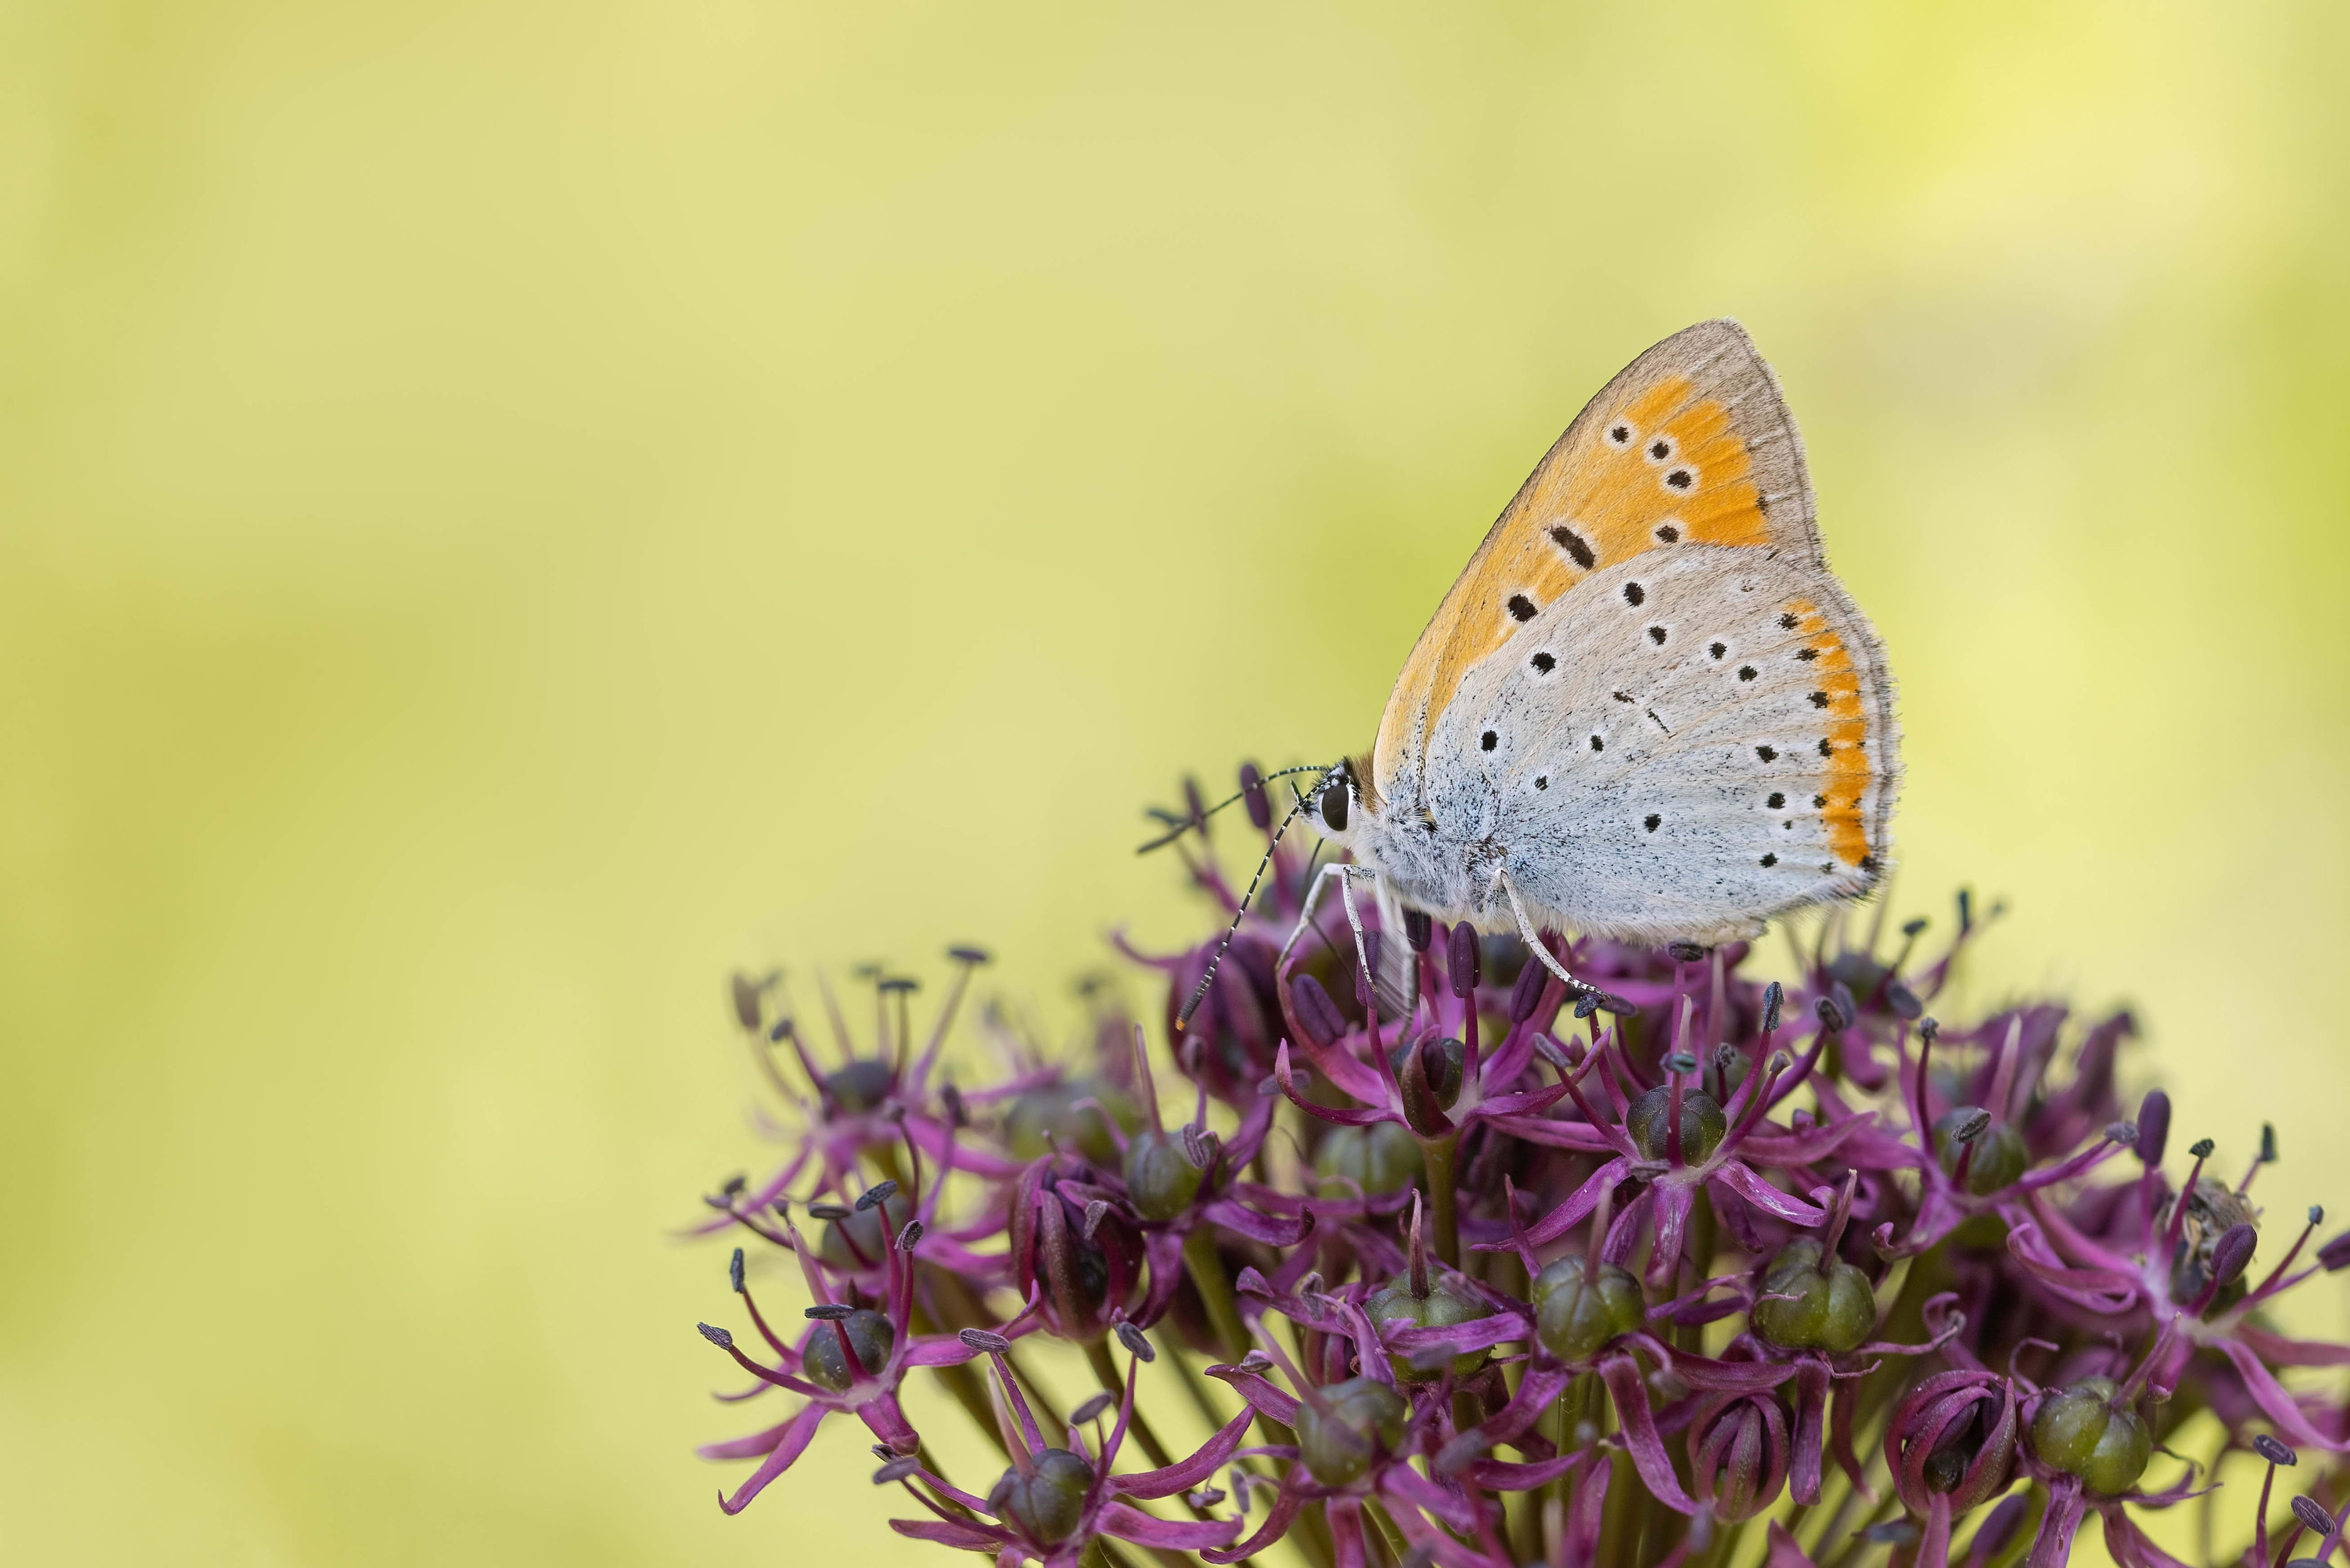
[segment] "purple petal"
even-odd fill
[[[947,1521],[915,1521],[893,1519],[889,1521],[895,1532],[904,1536],[945,1545],[954,1549],[992,1552],[1014,1540],[1008,1532],[986,1529]]]
[[[1297,1418],[1298,1401],[1257,1374],[1242,1371],[1232,1366],[1211,1366],[1206,1370],[1208,1375],[1226,1382],[1255,1410],[1284,1425],[1295,1426]]]
[[[1682,1491],[1655,1424],[1645,1385],[1636,1363],[1627,1354],[1604,1355],[1597,1367],[1617,1412],[1622,1441],[1650,1495],[1679,1513],[1695,1515],[1699,1506]]]
[[[2262,1362],[2273,1366],[2321,1366],[2350,1365],[2350,1345],[2291,1339],[2262,1330],[2248,1323],[2237,1326],[2235,1334],[2256,1351]]]
[[[1211,1478],[1238,1448],[1254,1417],[1253,1409],[1244,1409],[1210,1438],[1207,1444],[1191,1457],[1168,1467],[1138,1474],[1110,1477],[1109,1490],[1125,1495],[1147,1499],[1159,1498],[1193,1489]]]
[[[1228,1199],[1218,1199],[1208,1203],[1201,1212],[1211,1223],[1237,1235],[1280,1249],[1296,1246],[1313,1232],[1315,1223],[1308,1217],[1277,1218],[1259,1213]]]
[[[821,1406],[812,1405],[803,1409],[787,1427],[783,1436],[755,1473],[730,1498],[721,1497],[721,1507],[729,1516],[738,1513],[767,1486],[785,1472],[807,1448],[827,1409]]]
[[[1519,1138],[1553,1147],[1594,1153],[1622,1153],[1624,1139],[1619,1131],[1595,1127],[1585,1122],[1510,1115],[1492,1115],[1488,1117],[1495,1126]]]
[[[1418,1352],[1444,1348],[1458,1354],[1488,1348],[1514,1339],[1526,1339],[1532,1337],[1532,1324],[1515,1314],[1499,1313],[1449,1326],[1391,1329],[1381,1336],[1388,1348],[1409,1358]]]
[[[1740,1158],[1723,1161],[1711,1175],[1708,1181],[1727,1187],[1747,1203],[1788,1222],[1804,1227],[1820,1226],[1827,1218],[1826,1211],[1804,1199],[1787,1194],[1765,1180]]]
[[[1816,1564],[1804,1552],[1782,1523],[1773,1520],[1769,1526],[1763,1568],[1816,1568]]]
[[[2338,1452],[2350,1449],[2350,1443],[2329,1438],[2312,1425],[2299,1406],[2248,1345],[2233,1339],[2220,1342],[2218,1346],[2234,1366],[2255,1402],[2293,1445]]]
[[[1555,1240],[1586,1217],[1596,1206],[1600,1193],[1624,1179],[1629,1169],[1629,1161],[1618,1156],[1603,1165],[1569,1198],[1528,1231],[1528,1243],[1538,1247]]]
[[[1233,1547],[1202,1552],[1201,1555],[1207,1563],[1227,1564],[1253,1555],[1282,1538],[1294,1521],[1305,1501],[1294,1483],[1285,1483],[1281,1486],[1273,1507],[1258,1531],[1247,1540]],[[1300,1466],[1293,1474],[1292,1482],[1303,1473]]]
[[[1230,1543],[1240,1530],[1240,1520],[1179,1521],[1160,1520],[1113,1500],[1103,1507],[1098,1517],[1098,1528],[1110,1534],[1146,1546],[1190,1550],[1222,1546]]]

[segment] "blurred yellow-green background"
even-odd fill
[[[743,1429],[692,1322],[725,1311],[722,1253],[667,1240],[710,1182],[755,1159],[751,1078],[720,1001],[733,964],[931,961],[953,938],[995,945],[1000,984],[1051,1010],[1116,919],[1159,939],[1191,929],[1166,867],[1129,850],[1178,775],[1362,745],[1401,654],[1489,520],[1581,400],[1644,345],[1705,315],[1740,316],[1777,365],[1807,434],[1832,556],[1886,634],[1907,701],[1904,908],[1970,882],[2014,909],[1973,980],[2139,1003],[2158,1064],[2232,1161],[2273,1118],[2289,1162],[2263,1189],[2272,1206],[2350,1200],[2337,958],[2350,939],[2350,644],[2347,13],[2337,4],[1460,5],[16,3],[0,5],[0,1556],[21,1563],[776,1563],[891,1551],[860,1443],[842,1432],[741,1520],[722,1520],[691,1443]]]

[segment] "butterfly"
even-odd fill
[[[1371,751],[1331,768],[1302,805],[1308,821],[1354,862],[1326,868],[1345,889],[1367,877],[1390,916],[1398,907],[1485,930],[1514,929],[1570,984],[1536,934],[1565,930],[1649,944],[1752,938],[1774,916],[1872,890],[1888,867],[1890,815],[1900,775],[1893,687],[1879,639],[1825,563],[1801,440],[1773,374],[1741,326],[1725,318],[1694,325],[1643,352],[1584,408],[1503,512],[1419,638],[1388,700]]]

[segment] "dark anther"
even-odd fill
[[[878,989],[884,993],[911,993],[919,989],[919,981],[910,977],[896,976],[884,978],[878,982]]]
[[[1466,998],[1471,995],[1481,980],[1481,946],[1475,929],[1463,921],[1451,927],[1449,943],[1448,975],[1452,992],[1456,998]]]
[[[1146,1363],[1155,1361],[1156,1352],[1141,1330],[1129,1321],[1121,1320],[1117,1324],[1115,1331],[1121,1345],[1136,1356]]]
[[[2262,1163],[2275,1163],[2278,1158],[2276,1137],[2273,1124],[2263,1123],[2261,1136],[2259,1159]]]
[[[1927,918],[1918,917],[1905,923],[1901,929],[1902,934],[1908,938],[1914,939],[1922,933],[1930,923]]]
[[[744,1291],[744,1276],[745,1260],[743,1249],[737,1247],[733,1251],[729,1267],[730,1288],[738,1294]]]
[[[2104,1135],[2107,1141],[2126,1147],[2134,1147],[2138,1137],[2138,1127],[2134,1124],[2125,1120],[2118,1120],[2106,1125]]]
[[[1414,952],[1425,952],[1432,939],[1432,917],[1424,910],[1408,909],[1403,912],[1404,928],[1409,945]]]
[[[1775,1031],[1780,1024],[1783,998],[1783,990],[1780,982],[1773,981],[1765,988],[1761,1027],[1765,1033]]]
[[[2327,1272],[2338,1272],[2350,1265],[2350,1232],[2345,1232],[2324,1244],[2317,1252],[2318,1261]]]
[[[1347,1026],[1343,1016],[1321,983],[1311,975],[1295,975],[1290,983],[1292,1003],[1300,1025],[1318,1047],[1327,1047],[1345,1035]]]
[[[1830,1033],[1839,1033],[1846,1026],[1848,1020],[1839,1009],[1835,999],[1830,995],[1818,998],[1815,1008],[1824,1028]]]
[[[2216,1147],[2215,1141],[2207,1137],[2199,1140],[2189,1147],[2189,1155],[2198,1159],[2208,1159],[2214,1151]]]
[[[884,1203],[899,1191],[899,1183],[893,1179],[885,1179],[864,1190],[858,1199],[854,1207],[857,1211],[865,1211]]]
[[[1676,1052],[1665,1058],[1663,1064],[1669,1072],[1683,1074],[1694,1072],[1698,1066],[1698,1060],[1692,1053],[1684,1050]]]
[[[719,1194],[703,1194],[702,1199],[708,1207],[723,1211],[731,1211],[734,1205],[729,1197]]]
[[[964,1345],[975,1351],[983,1353],[1000,1353],[1010,1350],[1011,1341],[1003,1335],[990,1331],[967,1327],[959,1331],[958,1337]]]
[[[813,1220],[836,1221],[847,1219],[852,1211],[847,1207],[837,1202],[809,1203],[806,1210]]]
[[[1253,763],[1244,763],[1240,769],[1239,781],[1246,812],[1253,826],[1260,832],[1270,830],[1272,822],[1271,803],[1263,788],[1262,773]]]
[[[1513,1023],[1523,1023],[1533,1016],[1549,979],[1547,969],[1539,961],[1531,960],[1523,965],[1513,985],[1509,1004],[1509,1015]]]
[[[1970,1107],[1960,1114],[1950,1129],[1950,1137],[1961,1143],[1972,1143],[1990,1128],[1993,1119],[1988,1110],[1979,1107]]]
[[[875,1485],[885,1485],[901,1481],[919,1472],[921,1467],[918,1457],[900,1457],[892,1459],[874,1472],[872,1479]]]
[[[2313,1205],[2307,1210],[2306,1217],[2308,1224],[2314,1228],[2323,1223],[2324,1212],[2322,1206]]]
[[[957,1086],[950,1081],[943,1085],[941,1091],[941,1101],[951,1125],[958,1129],[969,1126],[969,1116],[967,1106]]]
[[[721,1191],[730,1198],[740,1194],[747,1189],[747,1177],[739,1173],[729,1178],[723,1186]]]
[[[1916,1540],[1918,1535],[1918,1528],[1903,1520],[1873,1524],[1860,1532],[1861,1538],[1874,1544],[1905,1545]]]
[[[2140,1135],[2135,1146],[2142,1163],[2150,1168],[2159,1165],[2164,1155],[2171,1113],[2170,1100],[2163,1091],[2156,1088],[2144,1096],[2137,1120]]]
[[[1182,1147],[1187,1160],[1195,1169],[1205,1171],[1212,1163],[1220,1148],[1220,1137],[1212,1131],[1188,1123],[1181,1130]]]
[[[702,1334],[712,1344],[722,1348],[732,1349],[734,1343],[730,1331],[702,1322],[697,1326]]]
[[[2303,1494],[2294,1496],[2291,1504],[2292,1511],[2298,1521],[2310,1530],[2322,1535],[2330,1533],[2333,1528],[2333,1519],[2328,1510],[2311,1497]]]
[[[835,1303],[816,1303],[804,1309],[804,1317],[813,1320],[827,1321],[845,1320],[851,1316],[855,1309],[846,1304]]]
[[[1935,1044],[1938,1040],[1940,1026],[1937,1018],[1927,1016],[1918,1020],[1918,1027],[1921,1037],[1928,1045]]]
[[[2294,1450],[2274,1437],[2265,1432],[2254,1436],[2251,1441],[2255,1451],[2271,1464],[2290,1467],[2297,1465],[2297,1455]]]
[[[1080,1233],[1088,1241],[1093,1241],[1102,1223],[1110,1214],[1112,1205],[1105,1199],[1095,1199],[1087,1204],[1084,1213]]]
[[[2223,1286],[2233,1282],[2248,1266],[2257,1245],[2257,1232],[2251,1224],[2240,1222],[2228,1228],[2221,1235],[2213,1249],[2210,1269],[2211,1278]]]
[[[1601,1007],[1601,993],[1590,991],[1577,997],[1573,1009],[1573,1016],[1578,1021],[1589,1019]]]
[[[1680,962],[1693,962],[1701,961],[1706,956],[1706,950],[1701,944],[1682,940],[1678,940],[1668,943],[1667,950],[1675,961]]]
[[[760,1028],[762,1020],[762,987],[749,976],[737,971],[731,979],[731,999],[740,1025],[747,1032],[755,1032]]]
[[[1616,994],[1604,992],[1595,992],[1600,1010],[1608,1012],[1611,1016],[1621,1017],[1632,1015],[1638,1011],[1636,1004]]]
[[[911,1220],[902,1228],[897,1239],[896,1245],[900,1251],[910,1254],[919,1244],[924,1233],[924,1225],[918,1220]]]
[[[1897,980],[1888,983],[1885,992],[1887,1004],[1897,1015],[1905,1019],[1915,1020],[1922,1016],[1922,1002],[1906,985]]]
[[[1068,1424],[1081,1426],[1096,1420],[1117,1402],[1113,1396],[1105,1391],[1095,1395],[1069,1413]]]
[[[1269,1355],[1260,1349],[1253,1349],[1235,1365],[1236,1369],[1243,1372],[1260,1375],[1273,1368],[1274,1364]]]
[[[972,965],[983,965],[991,961],[991,955],[986,950],[974,946],[962,945],[949,949],[949,957],[957,961]]]
[[[768,1033],[768,1038],[771,1043],[781,1043],[791,1036],[794,1031],[793,1022],[789,1017],[780,1019]]]

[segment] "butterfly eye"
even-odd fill
[[[1319,814],[1326,826],[1335,832],[1346,831],[1348,816],[1348,801],[1347,788],[1343,783],[1334,782],[1322,792],[1319,803]]]

